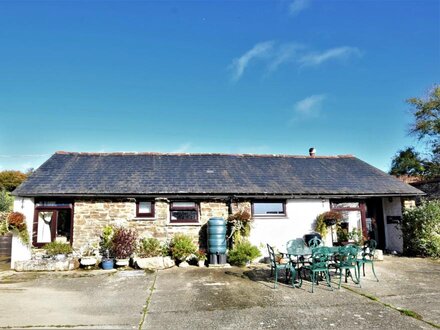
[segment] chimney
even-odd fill
[[[310,157],[315,157],[316,151],[314,147],[312,147],[309,149],[309,153]]]

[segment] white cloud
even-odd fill
[[[293,0],[291,4],[289,6],[289,12],[291,15],[295,15],[299,14],[302,11],[309,7],[311,1],[309,0]]]
[[[176,149],[171,152],[174,153],[185,153],[189,151],[189,150],[192,146],[192,144],[190,143],[186,143],[181,145]]]
[[[295,103],[294,108],[294,114],[292,118],[291,122],[295,121],[299,119],[311,118],[315,118],[319,116],[321,111],[323,102],[326,98],[326,94],[316,94],[318,95],[313,95],[305,98]]]
[[[265,57],[269,54],[273,47],[274,41],[267,41],[265,42],[257,43],[255,46],[240,57],[233,60],[231,67],[233,71],[233,80],[236,81],[240,79],[251,60],[259,58]]]
[[[283,44],[279,46],[276,52],[274,52],[274,55],[271,61],[268,65],[268,70],[269,72],[273,72],[277,70],[280,65],[289,62],[293,61],[299,50],[303,48],[304,47],[298,44],[289,43],[287,44]]]
[[[275,72],[281,66],[288,63],[293,63],[293,65],[301,67],[312,66],[317,66],[325,62],[333,60],[344,60],[353,57],[359,57],[363,54],[358,48],[354,47],[344,46],[332,48],[319,52],[307,51],[304,45],[291,42],[287,43],[277,43],[274,41],[268,41],[257,43],[254,47],[238,58],[234,59],[230,67],[232,71],[232,80],[236,82],[242,77],[250,62],[259,59],[262,65],[266,66],[267,74]]]
[[[316,52],[307,54],[301,57],[299,61],[302,65],[307,66],[314,66],[319,65],[327,61],[331,60],[342,59],[346,59],[352,56],[357,56],[357,57],[361,56],[361,52],[358,48],[354,47],[343,46],[343,47],[332,48],[321,52]]]

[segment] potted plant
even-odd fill
[[[44,245],[42,248],[43,248],[48,256],[51,257],[56,260],[61,261],[65,260],[67,257],[67,255],[72,253],[72,248],[70,244],[68,243],[64,243],[55,241]]]
[[[162,243],[156,238],[143,238],[139,241],[136,253],[136,258],[134,258],[134,264],[138,267],[142,269],[162,269],[169,268],[174,266],[174,262],[168,254],[169,249],[167,245]]]
[[[188,266],[187,260],[191,259],[191,256],[195,254],[197,250],[197,248],[193,241],[191,237],[184,234],[179,233],[175,234],[170,243],[170,250],[173,257],[175,259],[179,262],[179,267],[184,267]]]
[[[229,237],[232,237],[232,243],[237,243],[243,239],[249,236],[251,228],[250,224],[252,220],[251,214],[245,210],[240,210],[235,213],[230,215],[228,218],[229,232],[230,232]]]
[[[201,267],[205,267],[205,263],[207,259],[206,250],[202,249],[199,249],[196,253],[195,255],[198,261],[198,266]]]
[[[102,256],[101,263],[102,268],[105,270],[113,269],[114,264],[114,260],[111,256],[110,253],[112,246],[112,238],[114,234],[114,229],[111,225],[106,225],[103,229],[101,236],[100,245],[100,252]]]
[[[97,258],[96,257],[99,252],[98,246],[95,244],[87,243],[84,247],[80,248],[80,263],[84,268],[89,269],[94,266],[95,266],[97,262]]]
[[[129,262],[129,258],[131,257],[134,252],[136,248],[137,239],[137,235],[136,231],[126,228],[120,227],[115,230],[111,242],[111,248],[114,255],[116,259],[116,266],[128,266]]]
[[[327,226],[331,226],[336,224],[342,219],[342,215],[340,212],[329,210],[331,211],[328,211],[323,213],[323,217],[324,221]]]

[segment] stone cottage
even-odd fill
[[[349,230],[358,229],[377,240],[380,248],[401,251],[402,245],[399,234],[399,220],[402,214],[402,200],[423,194],[420,190],[408,185],[362,161],[352,156],[314,156],[260,155],[130,153],[91,153],[57,152],[35,171],[29,178],[13,192],[15,197],[14,210],[25,214],[33,247],[38,247],[55,240],[64,240],[71,243],[75,250],[90,241],[98,241],[102,228],[108,224],[124,225],[136,229],[141,236],[154,237],[164,241],[168,240],[177,232],[184,232],[198,237],[202,227],[210,217],[225,217],[239,209],[246,209],[251,212],[253,220],[250,241],[260,247],[268,243],[281,247],[289,240],[311,232],[317,215],[330,209],[341,211],[344,215],[344,222]],[[15,239],[12,257],[13,261],[29,258],[30,252]]]

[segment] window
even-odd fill
[[[285,207],[285,201],[265,201],[263,202],[253,202],[252,206],[253,212],[252,212],[254,216],[277,216],[284,215],[286,214]]]
[[[196,202],[172,202],[170,206],[170,223],[198,223],[198,210]]]
[[[154,217],[154,202],[150,201],[138,201],[136,204],[136,217]]]

